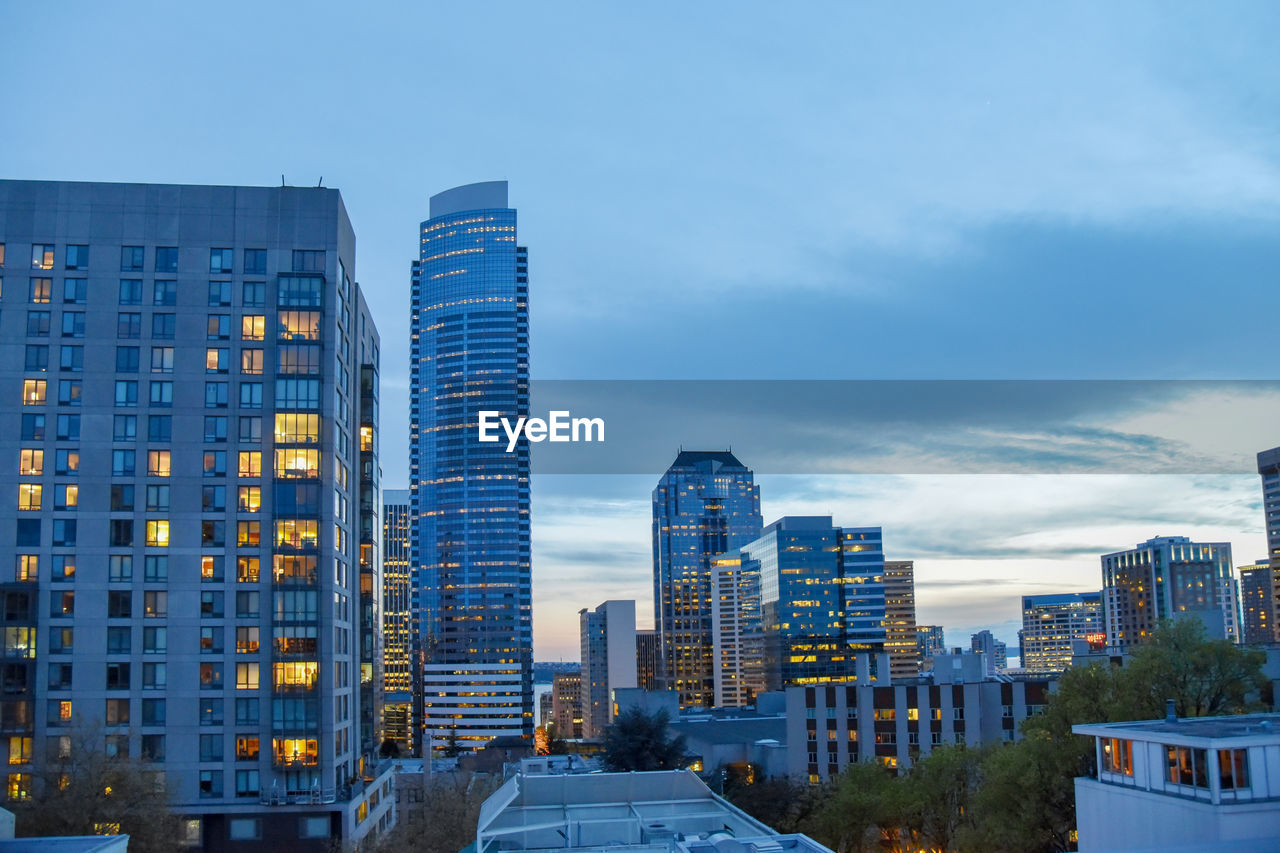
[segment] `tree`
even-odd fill
[[[181,819],[172,812],[158,766],[120,755],[108,755],[105,747],[108,742],[100,726],[80,724],[61,735],[62,740],[53,742],[53,748],[34,762],[29,798],[8,804],[15,815],[18,836],[128,834],[130,850],[140,853],[160,853],[181,846]],[[110,735],[122,738],[121,747],[128,742],[128,734]]]
[[[441,773],[425,775],[421,802],[401,801],[398,806],[398,820],[394,829],[377,840],[371,848],[372,853],[455,853],[475,839],[480,810],[483,804],[500,786],[501,781],[485,774]]]
[[[879,763],[857,763],[850,765],[841,776],[823,790],[820,803],[802,824],[802,831],[839,853],[862,853],[882,848],[881,841],[888,829],[891,835],[896,833],[901,813],[900,789],[896,778]]]
[[[683,737],[670,738],[668,729],[669,717],[664,709],[650,716],[638,707],[632,707],[618,715],[613,723],[605,729],[603,762],[607,770],[618,772],[680,769],[685,765],[685,741]]]
[[[793,781],[788,778],[773,778],[760,780],[750,784],[742,784],[731,774],[726,781],[726,798],[736,806],[781,833],[801,832],[812,818],[814,810],[821,802],[822,789]]]
[[[464,751],[459,741],[456,729],[450,731],[443,751],[444,757],[455,758],[461,756]]]
[[[399,743],[391,738],[386,738],[381,744],[379,750],[380,757],[385,758],[399,758],[401,754],[401,748]]]
[[[949,850],[955,849],[957,841],[972,828],[972,803],[981,782],[981,765],[986,752],[957,745],[938,747],[915,763],[903,780],[906,823],[925,848]]]
[[[1264,652],[1242,648],[1225,639],[1207,639],[1203,623],[1197,618],[1165,622],[1134,652],[1125,670],[1125,686],[1129,692],[1128,698],[1138,711],[1137,719],[1164,717],[1166,699],[1174,699],[1177,716],[1200,716],[1239,713],[1251,709],[1250,697],[1263,689],[1265,682],[1261,669],[1266,660]]]

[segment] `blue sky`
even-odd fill
[[[389,487],[406,483],[401,457],[407,434],[407,271],[430,194],[463,182],[507,178],[531,258],[533,372],[537,378],[1260,378],[1275,375],[1268,345],[1279,306],[1280,66],[1273,57],[1280,7],[1267,3],[952,4],[901,9],[869,4],[309,4],[70,4],[9,4],[0,37],[4,177],[234,184],[323,183],[341,189],[358,234],[358,271],[384,338],[384,467]],[[825,503],[848,523],[884,523],[896,558],[923,552],[922,572],[945,583],[1004,578],[990,615],[952,606],[970,586],[921,585],[921,615],[963,632],[1012,620],[1019,583],[1093,584],[1097,559],[1060,553],[1044,531],[1118,548],[1156,533],[1217,534],[1237,543],[1237,563],[1262,554],[1255,481],[1184,478],[1155,487],[1137,477],[1088,487],[1001,482],[912,479],[877,491],[850,478],[769,485],[766,517]],[[573,654],[572,613],[615,594],[647,595],[648,494],[653,478],[535,483],[535,627],[540,657]],[[943,512],[948,495],[965,505],[950,553],[908,533],[925,513]],[[597,576],[589,554],[613,553],[610,580],[583,593],[580,579]],[[998,557],[974,544],[993,535],[1025,544]],[[1139,517],[1122,530],[1105,525],[1128,500]],[[582,542],[577,559],[563,559],[565,536]],[[1224,403],[1223,419],[1251,416]]]

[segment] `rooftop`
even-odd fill
[[[1128,722],[1090,724],[1073,726],[1073,733],[1101,737],[1118,737],[1133,740],[1193,745],[1207,745],[1201,742],[1232,740],[1235,747],[1250,743],[1280,745],[1280,714],[1253,714],[1246,715],[1189,718]]]
[[[735,467],[746,467],[729,451],[687,451],[681,450],[671,467],[693,467],[700,464],[711,463],[716,467],[726,466]]]

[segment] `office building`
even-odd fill
[[[25,656],[28,692],[4,701],[10,796],[34,796],[24,764],[70,745],[77,730],[101,728],[104,750],[148,761],[184,821],[187,841],[206,850],[323,850],[352,844],[389,825],[389,771],[380,774],[376,759],[381,723],[380,503],[377,454],[378,334],[355,279],[355,236],[337,190],[323,189],[0,181],[0,236],[4,261],[0,350],[0,457],[0,555],[5,591],[27,631],[6,632],[5,656]]]
[[[1257,469],[1262,481],[1263,493],[1264,522],[1268,545],[1268,559],[1274,567],[1280,567],[1280,446],[1257,453]]]
[[[639,629],[636,633],[637,665],[637,686],[646,690],[656,690],[661,664],[660,649],[660,639],[655,629]]]
[[[886,561],[884,574],[885,596],[885,648],[890,656],[891,677],[896,678],[916,677],[920,669],[920,657],[918,648],[914,588],[914,561]]]
[[[1280,849],[1280,714],[1180,719],[1171,715],[1166,720],[1075,725],[1072,732],[1095,738],[1096,774],[1075,779],[1076,826],[1080,853],[1118,853],[1132,851],[1171,853],[1227,853],[1231,851],[1270,851]]]
[[[1068,668],[1080,643],[1099,645],[1105,640],[1101,592],[1086,592],[1022,596],[1022,628],[1019,634],[1022,669],[1029,674],[1057,674]]]
[[[844,528],[835,526],[830,516],[804,517],[791,515],[766,526],[760,537],[739,548],[742,571],[758,572],[766,690],[777,690],[793,685],[853,679],[855,654],[876,655],[885,650],[885,570],[880,527]]]
[[[921,680],[882,686],[871,683],[839,683],[793,687],[786,690],[787,743],[789,776],[818,784],[836,779],[851,763],[876,761],[890,768],[909,768],[917,756],[928,756],[935,746],[961,744],[973,747],[1021,740],[1021,722],[1044,709],[1050,690],[1050,681],[1043,679],[993,680],[971,671],[965,677],[940,683]]]
[[[603,736],[605,728],[613,721],[612,691],[619,688],[635,688],[637,684],[636,622],[635,601],[611,600],[603,603],[593,610],[580,610],[582,736],[589,739],[597,739]]]
[[[582,739],[584,722],[582,703],[582,677],[580,672],[564,672],[554,675],[552,685],[552,723],[554,724],[556,737],[564,739]]]
[[[681,451],[652,493],[655,626],[661,642],[661,687],[679,692],[681,707],[710,707],[714,702],[714,647],[712,629],[711,559],[732,551],[760,535],[761,525],[759,488],[754,483],[753,472],[728,451]]]
[[[760,612],[760,594],[759,571],[752,566],[744,571],[739,554],[718,556],[712,560],[712,584],[714,671],[714,703],[716,707],[740,707],[752,705],[756,694],[765,690],[763,633]]]
[[[416,683],[418,672],[415,651],[415,621],[412,606],[410,563],[410,493],[406,490],[383,490],[383,651],[384,690],[383,721],[385,737],[396,742],[405,756],[413,754],[417,743],[415,724],[421,699]]]
[[[929,626],[921,625],[916,628],[917,645],[921,669],[928,669],[930,661],[936,655],[946,653],[945,637],[942,626]]]
[[[1002,641],[995,639],[990,631],[985,629],[971,636],[971,651],[984,655],[987,675],[993,675],[999,672],[1003,672],[1007,667],[1007,645]]]
[[[1186,537],[1156,537],[1131,549],[1102,556],[1104,616],[1108,647],[1122,651],[1140,642],[1152,632],[1161,620],[1188,617],[1200,618],[1209,636],[1236,640],[1238,624],[1238,601],[1232,569],[1231,547],[1229,543],[1195,543]]]
[[[1277,600],[1277,573],[1272,567],[1269,561],[1264,559],[1252,564],[1237,567],[1242,613],[1241,643],[1250,644],[1270,643],[1277,640]]]
[[[451,743],[471,751],[500,736],[532,737],[534,708],[532,667],[529,448],[522,440],[510,454],[503,443],[481,443],[478,438],[479,411],[495,411],[512,420],[528,415],[528,295],[527,250],[517,244],[517,212],[508,206],[506,181],[459,186],[430,198],[430,218],[420,225],[420,257],[412,266],[410,476],[413,527],[411,549],[422,655],[424,749],[438,752]]]

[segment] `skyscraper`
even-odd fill
[[[743,571],[758,571],[766,690],[777,690],[794,685],[850,680],[857,678],[857,656],[872,661],[885,651],[885,571],[880,527],[846,528],[835,526],[830,516],[808,517],[788,516],[766,526],[759,537],[739,548]],[[877,677],[887,678],[890,673],[877,673]]]
[[[1104,639],[1102,592],[1053,594],[1022,596],[1022,628],[1020,632],[1021,667],[1029,674],[1049,674],[1061,672],[1070,667],[1078,642],[1099,643]]]
[[[744,570],[740,554],[735,553],[714,558],[712,562],[713,645],[714,653],[714,693],[716,707],[740,707],[754,704],[755,696],[765,689],[763,630],[760,607],[760,577],[758,568],[753,565]]]
[[[583,737],[590,739],[601,737],[613,718],[612,690],[637,687],[636,621],[634,600],[609,600],[592,610],[582,609],[580,615],[581,673]]]
[[[1156,537],[1131,549],[1102,556],[1104,615],[1108,646],[1122,650],[1139,643],[1153,631],[1161,620],[1193,615],[1201,619],[1209,635],[1236,640],[1238,625],[1238,601],[1232,569],[1231,547],[1229,543],[1194,543],[1187,537]]]
[[[986,675],[993,675],[1007,668],[1007,647],[1004,642],[996,639],[990,631],[985,629],[971,636],[971,650],[985,655]]]
[[[1264,500],[1265,528],[1268,542],[1269,560],[1274,567],[1280,567],[1280,446],[1257,453],[1257,468],[1262,481]]]
[[[752,472],[729,451],[681,451],[652,494],[655,628],[660,637],[662,661],[661,686],[679,693],[681,707],[710,707],[714,702],[711,560],[758,537],[761,529],[760,497]]]
[[[885,619],[886,636],[885,649],[890,654],[891,677],[896,678],[915,677],[919,673],[920,659],[917,641],[916,617],[914,591],[914,561],[886,561],[884,577],[886,614]]]
[[[416,709],[420,702],[420,688],[416,689],[414,642],[414,618],[411,606],[410,571],[410,493],[406,490],[385,490],[383,494],[383,556],[384,696],[383,717],[385,736],[399,743],[402,749],[412,753],[418,741],[415,731]]]
[[[379,504],[377,450],[378,334],[355,280],[355,237],[338,191],[329,189],[0,181],[0,256],[7,259],[0,332],[0,458],[18,461],[0,472],[0,567],[14,567],[3,587],[34,604],[25,656],[27,694],[5,697],[3,734],[10,758],[7,792],[22,796],[31,779],[23,765],[68,747],[76,734],[100,731],[101,749],[150,762],[185,822],[188,842],[206,848],[326,850],[358,840],[394,819],[376,793],[389,776],[376,777],[381,695]]]
[[[1237,567],[1241,594],[1242,616],[1241,642],[1249,644],[1269,643],[1277,640],[1276,573],[1268,560],[1261,560],[1254,564]]]
[[[637,659],[637,687],[646,690],[654,690],[657,686],[661,658],[659,637],[655,629],[638,629],[636,633]]]
[[[419,616],[419,641],[423,655],[424,744],[438,751],[452,740],[463,749],[476,749],[498,735],[532,736],[534,719],[532,669],[529,454],[526,441],[508,454],[504,444],[478,441],[478,412],[495,411],[511,419],[528,415],[528,282],[526,249],[517,245],[516,211],[507,205],[507,182],[486,182],[449,189],[430,198],[430,218],[420,225],[420,258],[412,265],[410,477],[413,525],[411,556]]]
[[[942,626],[918,625],[916,631],[918,652],[922,669],[927,669],[931,660],[936,655],[946,653],[945,637]]]

